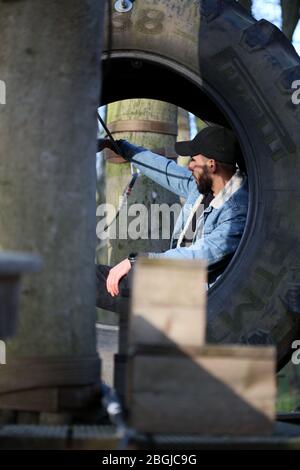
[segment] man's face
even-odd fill
[[[188,166],[189,170],[192,172],[195,179],[197,183],[198,189],[201,194],[208,194],[211,190],[213,181],[207,163],[209,161],[206,157],[201,154],[192,157]]]

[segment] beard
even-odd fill
[[[212,179],[206,167],[205,167],[201,176],[199,180],[197,180],[197,186],[199,193],[200,193],[206,196],[207,195],[212,192],[212,183],[213,185]]]

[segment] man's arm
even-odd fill
[[[120,150],[122,157],[129,162],[133,163],[143,174],[170,191],[178,195],[186,198],[188,194],[196,184],[191,172],[187,168],[179,166],[173,161],[152,152],[143,147],[137,146],[130,143],[125,140],[117,140],[116,142]],[[107,141],[107,147],[112,148],[109,140],[101,141],[104,149]]]
[[[208,266],[222,260],[226,256],[235,252],[242,236],[245,224],[246,216],[240,215],[226,220],[218,225],[218,227],[205,237],[198,240],[190,247],[186,247],[171,249],[163,253],[149,253],[143,254],[151,258],[188,259],[200,259],[206,261]],[[127,274],[131,269],[131,265],[127,258],[110,270],[107,282],[107,291],[113,296],[118,295],[119,291],[119,283],[123,276]]]
[[[148,150],[145,150],[144,152],[136,154],[131,161],[143,174],[170,191],[186,199],[190,191],[192,191],[196,183],[192,174],[187,168],[180,166],[172,160],[167,159]]]
[[[188,247],[181,247],[169,250],[163,253],[149,253],[147,254],[149,258],[192,259],[201,259],[207,261],[208,265],[210,265],[220,261],[228,255],[235,252],[242,236],[246,220],[245,216],[240,215],[239,217],[227,219],[219,225],[211,233],[207,234]]]

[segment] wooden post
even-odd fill
[[[102,26],[105,0],[45,0],[41,2],[28,0],[24,2],[0,2],[0,77],[6,84],[6,104],[0,106],[0,216],[0,245],[7,250],[21,250],[40,253],[44,260],[44,269],[40,275],[27,279],[22,290],[20,322],[17,336],[7,344],[7,363],[0,372],[0,408],[56,413],[62,409],[59,390],[68,387],[69,401],[62,406],[85,406],[94,394],[94,388],[100,377],[100,366],[95,343],[95,272],[94,267],[95,245],[95,191],[96,187],[95,164],[97,126],[96,115],[100,92],[100,61],[102,42]]]
[[[129,360],[127,372],[127,381],[126,406],[129,418],[129,426],[141,432],[158,434],[165,433],[195,434],[212,436],[221,435],[263,435],[272,433],[275,414],[275,348],[267,347],[204,345],[204,339],[206,316],[206,291],[205,287],[206,269],[200,261],[141,259],[137,263],[133,281],[132,310],[129,321]]]

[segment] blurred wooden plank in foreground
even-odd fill
[[[215,436],[224,435],[236,436],[269,435],[273,430],[275,415],[275,349],[271,347],[258,347],[234,345],[204,345],[206,296],[205,281],[206,277],[205,268],[201,263],[174,260],[142,259],[137,262],[133,285],[132,309],[129,326],[129,363],[127,373],[126,405],[129,412],[128,424],[139,432],[152,433],[179,433]]]

